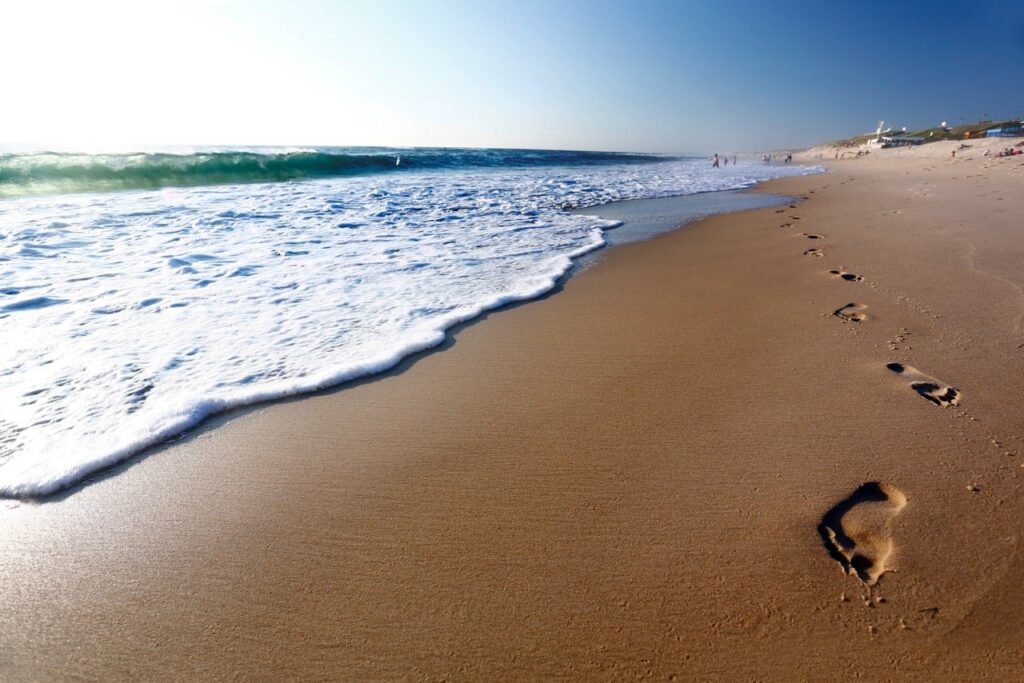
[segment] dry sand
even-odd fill
[[[1024,167],[1019,160],[873,158],[837,163],[830,174],[772,182],[764,188],[809,198],[795,207],[715,217],[654,240],[615,249],[551,297],[494,314],[458,332],[454,344],[378,381],[246,413],[114,472],[65,497],[41,504],[7,502],[0,510],[0,678],[6,681],[53,679],[329,678],[334,679],[843,679],[1020,679],[1024,654],[1024,468],[1021,398],[1024,394]]]
[[[859,151],[870,151],[869,157],[875,160],[916,159],[954,160],[957,156],[961,160],[984,159],[986,154],[991,157],[1022,142],[1021,138],[986,137],[966,140],[945,140],[921,145],[892,147],[883,149],[864,145],[852,147],[840,147],[833,144],[824,144],[793,153],[794,159],[797,163],[815,163],[819,160],[834,160],[837,155],[849,160]]]

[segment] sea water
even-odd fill
[[[192,427],[211,414],[237,406],[313,391],[390,368],[405,356],[441,343],[447,328],[504,304],[537,296],[551,289],[579,256],[604,245],[604,231],[617,224],[574,209],[625,199],[672,196],[745,187],[768,178],[813,172],[807,168],[743,162],[714,170],[706,159],[596,153],[497,150],[253,149],[102,155],[26,153],[0,155],[0,496],[43,496]]]

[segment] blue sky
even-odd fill
[[[913,128],[953,121],[1024,115],[1024,3],[1003,1],[876,3],[728,1],[444,1],[198,0],[110,1],[28,0],[0,5],[0,60],[6,65],[5,104],[0,110],[0,142],[92,147],[156,144],[287,144],[493,146],[683,152],[741,151],[807,145],[872,129],[879,119]]]

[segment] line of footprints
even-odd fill
[[[872,607],[885,599],[877,596],[872,599],[870,591],[886,571],[893,548],[891,529],[893,521],[907,503],[907,496],[896,487],[884,482],[866,482],[829,510],[821,519],[818,530],[825,548],[848,575],[855,577],[870,590],[863,603]],[[905,380],[910,391],[940,407],[956,406],[962,394],[956,389],[904,363],[891,362],[885,365],[888,371]],[[832,311],[831,316],[846,324],[856,325],[869,320],[868,305],[852,301]],[[801,231],[798,236],[816,243],[802,252],[805,257],[818,258],[824,257],[824,235]],[[827,273],[839,282],[862,283],[863,276],[841,269],[832,269]],[[890,348],[896,351],[909,333],[902,329],[895,341],[890,342]],[[790,214],[780,228],[791,228],[802,216]],[[796,209],[797,205],[789,205],[789,210]],[[788,213],[785,208],[776,213]],[[847,600],[845,592],[841,599]]]

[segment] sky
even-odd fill
[[[504,147],[710,153],[800,147],[873,130],[879,121],[912,128],[1024,115],[1024,3],[995,0],[912,2],[842,2],[779,0],[514,0],[151,0],[0,0],[0,143],[88,149],[153,145],[354,145]]]

